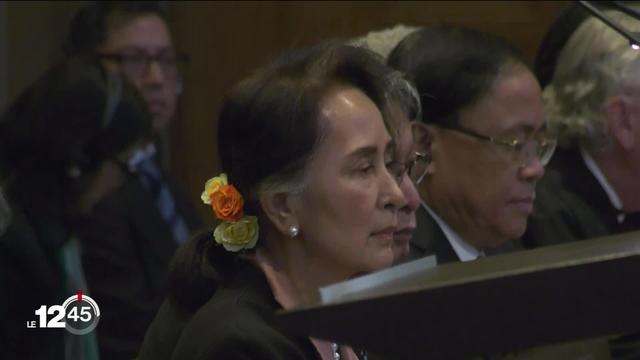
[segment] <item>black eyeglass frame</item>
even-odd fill
[[[146,54],[134,54],[112,53],[106,53],[97,53],[96,56],[98,59],[112,61],[116,62],[121,67],[127,62],[133,62],[133,58],[139,60],[144,59],[144,65],[139,74],[127,74],[129,75],[138,77],[144,75],[144,71],[147,71],[153,62],[157,63],[164,71],[165,69],[162,65],[173,65],[176,70],[176,78],[179,79],[181,75],[180,72],[180,68],[189,64],[190,60],[189,56],[187,54],[183,53],[159,54],[150,56]]]
[[[407,167],[407,173],[409,177],[415,185],[419,185],[424,179],[426,175],[428,170],[427,168],[430,162],[431,162],[431,158],[428,153],[414,152],[415,157],[416,158],[412,160]],[[417,177],[416,174],[412,174],[418,162],[424,162],[425,164],[424,171],[423,169]]]

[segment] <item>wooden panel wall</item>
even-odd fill
[[[349,38],[402,23],[408,25],[424,25],[436,23],[461,24],[502,35],[514,43],[531,59],[548,27],[557,15],[570,2],[520,1],[487,1],[375,2],[349,1],[293,2],[261,1],[257,2],[182,2],[172,4],[172,11],[176,42],[181,49],[189,53],[192,60],[185,74],[185,91],[182,98],[179,120],[175,122],[171,139],[172,151],[172,170],[188,187],[194,201],[198,200],[204,181],[220,171],[216,148],[216,118],[224,93],[236,82],[269,59],[286,49],[313,44],[320,41],[337,37]],[[203,214],[210,214],[206,208],[202,207]]]
[[[545,31],[556,16],[570,2],[520,1],[473,1],[387,2],[343,1],[297,2],[258,1],[254,2],[165,2],[173,25],[176,45],[190,55],[192,60],[185,74],[185,90],[182,96],[178,119],[174,124],[170,138],[172,171],[188,188],[193,200],[197,203],[204,180],[220,171],[216,148],[216,118],[224,93],[235,83],[256,68],[285,49],[309,45],[332,38],[349,38],[402,23],[409,25],[424,25],[436,23],[449,23],[465,25],[505,36],[521,49],[532,59]],[[33,2],[8,2],[1,7],[3,21],[0,27],[0,41],[4,42],[0,62],[0,84],[3,90],[0,105],[13,97],[50,66],[61,58],[60,47],[69,19],[75,10],[86,3],[66,1],[54,2],[37,1]],[[208,210],[202,205],[201,212],[209,218]]]
[[[77,9],[87,3],[83,1],[72,2],[68,1],[51,2],[45,1],[19,2],[7,1],[0,6],[2,24],[0,24],[0,40],[5,51],[0,51],[0,86],[3,90],[0,97],[0,110],[4,109],[16,96],[54,64],[63,58],[61,45],[66,34],[68,22]]]

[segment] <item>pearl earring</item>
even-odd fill
[[[288,228],[288,233],[291,238],[295,238],[298,234],[299,233],[299,229],[298,226],[294,225],[293,225]]]

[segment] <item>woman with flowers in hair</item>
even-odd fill
[[[309,304],[318,299],[317,288],[391,265],[393,260],[393,237],[397,224],[397,211],[407,203],[398,185],[405,177],[405,167],[394,160],[394,143],[386,125],[388,116],[387,79],[391,71],[367,51],[348,46],[325,45],[289,53],[234,87],[224,104],[219,117],[218,144],[224,173],[207,182],[202,198],[212,209],[219,222],[214,231],[201,234],[178,252],[172,265],[173,291],[147,332],[139,359],[362,359],[367,357],[347,346],[290,334],[273,323],[275,311]]]

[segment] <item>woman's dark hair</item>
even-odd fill
[[[421,29],[409,35],[399,43],[389,56],[388,64],[404,73],[415,85],[419,93],[422,107],[423,121],[445,126],[455,124],[459,110],[472,105],[486,94],[497,77],[506,65],[520,65],[526,67],[525,59],[514,47],[498,36],[470,29],[445,25],[438,25]]]
[[[9,107],[0,120],[0,173],[4,175],[3,184],[7,195],[11,202],[21,207],[39,207],[44,210],[39,212],[55,216],[63,215],[72,202],[68,191],[76,178],[91,172],[106,159],[112,158],[141,138],[149,135],[150,119],[144,100],[120,75],[106,73],[97,63],[72,60],[51,69],[24,91]]]
[[[166,23],[166,17],[163,10],[157,1],[98,1],[79,9],[70,22],[63,48],[64,52],[69,56],[87,55],[92,54],[96,51],[96,48],[107,40],[109,34],[110,28],[114,21],[126,21],[150,14],[160,16]]]
[[[330,130],[321,119],[321,106],[329,91],[337,86],[351,86],[360,90],[370,98],[386,117],[388,74],[392,71],[379,58],[366,50],[344,45],[324,44],[315,47],[289,52],[234,87],[225,101],[219,114],[218,135],[218,146],[224,172],[245,198],[245,213],[258,216],[260,225],[260,236],[258,246],[265,241],[265,235],[269,227],[262,215],[257,198],[261,192],[276,189],[284,191],[296,191],[304,181],[306,167],[316,148]],[[178,252],[172,264],[172,299],[185,308],[193,310],[203,304],[214,292],[217,284],[224,282],[226,276],[233,273],[233,261],[223,248],[214,244],[212,233],[208,231],[198,236]]]

